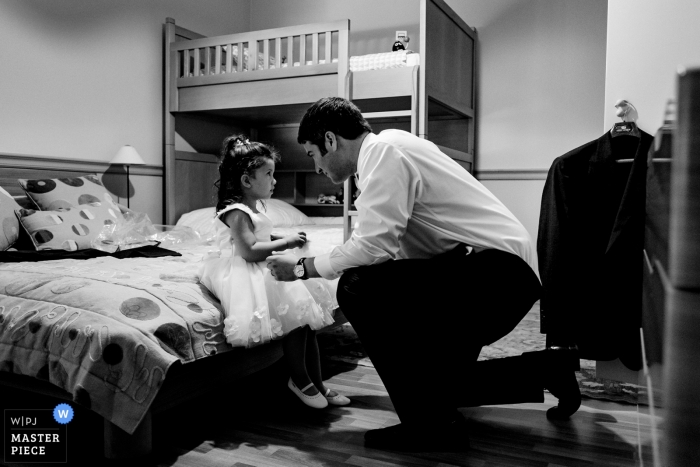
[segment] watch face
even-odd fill
[[[295,265],[293,271],[296,277],[302,277],[304,274],[304,269],[303,265]]]

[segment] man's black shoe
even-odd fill
[[[577,411],[581,404],[581,394],[575,372],[580,369],[580,363],[577,347],[555,347],[544,350],[523,353],[522,356],[541,381],[542,387],[547,390],[558,399],[558,406],[549,409],[546,415],[549,420],[566,420]]]
[[[545,351],[547,363],[544,373],[544,385],[547,390],[558,399],[558,406],[550,408],[546,414],[547,418],[551,420],[566,420],[577,411],[581,404],[581,395],[576,376],[575,371],[580,369],[577,349],[549,349]]]

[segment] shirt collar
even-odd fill
[[[371,143],[377,138],[377,135],[371,132],[366,135],[361,145],[358,157],[357,170],[355,174],[356,181],[359,181],[360,177],[360,174],[365,163],[365,158],[369,152],[368,148]]]

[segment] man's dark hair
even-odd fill
[[[322,155],[326,153],[324,141],[325,132],[330,131],[346,139],[355,139],[365,132],[372,132],[371,126],[364,118],[359,108],[351,102],[343,98],[337,97],[327,97],[319,100],[307,110],[300,123],[297,140],[299,144],[310,142],[320,148]]]

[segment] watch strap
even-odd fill
[[[301,276],[297,276],[301,279],[304,280],[308,279],[308,274],[304,262],[306,258],[304,257],[303,257],[298,260],[297,265],[302,267],[303,271],[303,275]]]

